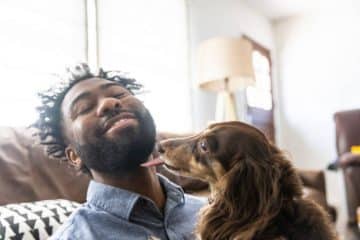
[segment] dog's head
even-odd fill
[[[281,151],[272,144],[268,140],[262,132],[255,128],[247,124],[240,122],[224,122],[211,125],[203,131],[195,135],[189,137],[165,140],[160,143],[160,151],[165,158],[165,164],[170,169],[176,171],[182,175],[194,177],[207,181],[217,189],[222,189],[223,193],[228,197],[235,200],[239,194],[242,200],[250,202],[258,202],[269,201],[272,199],[278,198],[280,194],[285,198],[293,198],[301,195],[301,186],[300,181],[288,160],[286,160]]]

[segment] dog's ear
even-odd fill
[[[253,239],[254,234],[263,227],[267,226],[267,222],[277,214],[280,208],[277,198],[279,193],[278,182],[280,175],[278,169],[272,167],[268,160],[264,162],[250,157],[251,156],[241,157],[237,156],[237,158],[232,159],[233,164],[230,169],[218,182],[216,188],[218,191],[214,198],[210,208],[206,208],[202,213],[202,219],[198,229],[204,239]],[[219,226],[218,222],[223,222],[226,218],[226,224]]]
[[[224,190],[224,201],[231,217],[235,217],[244,223],[248,222],[260,216],[269,216],[276,213],[280,207],[278,199],[279,195],[279,180],[281,176],[280,170],[275,166],[270,163],[271,159],[263,160],[254,159],[249,156],[247,156],[242,159],[238,159],[235,164],[227,174]]]

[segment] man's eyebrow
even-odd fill
[[[91,93],[87,91],[85,92],[84,92],[77,96],[72,102],[70,106],[70,110],[72,110],[75,104],[79,101],[83,99],[88,98],[91,94]]]
[[[116,86],[124,88],[123,86],[118,83],[112,82],[111,83],[107,83],[100,85],[100,89],[103,90],[104,90],[113,86]]]

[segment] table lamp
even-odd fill
[[[216,108],[216,122],[238,120],[235,97],[234,94],[235,91],[245,89],[246,87],[255,83],[254,73],[252,61],[252,46],[250,42],[243,38],[238,38],[218,37],[207,40],[200,44],[198,51],[198,72],[199,88],[210,91],[218,92]]]

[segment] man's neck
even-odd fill
[[[102,173],[92,170],[91,171],[94,181],[115,187],[121,188],[129,191],[137,193],[150,199],[155,203],[158,208],[162,211],[165,205],[166,199],[165,193],[156,174],[155,168],[139,167],[137,170],[128,175],[124,176],[116,176]]]

